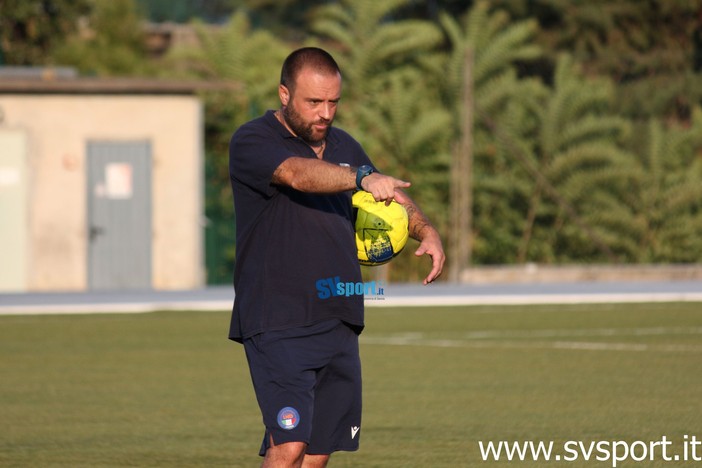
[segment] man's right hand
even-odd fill
[[[374,172],[362,179],[361,186],[364,190],[372,194],[372,195],[376,201],[383,201],[389,204],[396,197],[395,189],[410,188],[411,183],[389,176]]]

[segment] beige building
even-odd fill
[[[203,224],[203,111],[194,84],[135,80],[40,77],[34,78],[0,78],[0,292],[108,290],[113,289],[187,289],[204,285]]]

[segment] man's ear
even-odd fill
[[[289,91],[287,87],[281,84],[279,86],[279,96],[282,106],[287,106],[290,99],[290,95]]]

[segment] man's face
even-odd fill
[[[280,98],[283,105],[283,116],[290,129],[299,137],[310,144],[315,144],[324,140],[334,119],[341,92],[341,78],[339,74],[332,75],[320,74],[309,68],[303,68],[296,80],[296,84],[293,94],[286,87],[281,85],[279,91]]]

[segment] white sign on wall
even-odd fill
[[[132,198],[133,192],[133,169],[131,164],[127,163],[110,163],[105,166],[105,195],[110,199],[128,199]]]

